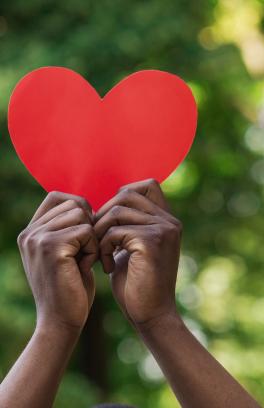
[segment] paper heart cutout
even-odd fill
[[[139,71],[125,78],[107,93],[104,98],[100,97],[92,86],[82,77],[72,70],[60,67],[44,67],[27,74],[17,85],[10,99],[8,125],[12,141],[21,160],[39,183],[48,191],[56,190],[83,196],[89,201],[95,210],[116,193],[119,187],[125,184],[147,178],[154,178],[161,182],[182,162],[191,147],[195,134],[197,118],[197,111],[194,98],[188,86],[177,76],[166,72],[154,70]]]

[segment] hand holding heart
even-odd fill
[[[110,274],[113,293],[123,312],[134,325],[149,325],[163,315],[175,313],[175,288],[180,245],[181,229],[181,223],[170,214],[166,202],[159,185],[155,180],[149,180],[128,185],[122,188],[118,194],[101,208],[96,215],[96,222],[94,229],[99,241],[100,255],[105,271]]]
[[[56,67],[47,67],[35,70],[22,79],[16,87],[10,100],[8,124],[11,137],[17,153],[33,176],[47,191],[58,190],[65,193],[51,193],[39,208],[29,225],[19,238],[19,245],[28,279],[35,297],[39,324],[56,324],[80,330],[85,322],[93,301],[95,289],[94,277],[91,267],[99,255],[105,271],[110,274],[113,292],[124,313],[136,325],[153,321],[163,314],[175,312],[174,292],[179,254],[180,232],[180,223],[170,215],[158,182],[134,182],[154,176],[160,183],[180,164],[190,149],[195,134],[197,115],[196,105],[190,89],[179,77],[165,72],[152,70],[134,73],[117,84],[104,98],[100,98],[93,87],[79,75],[69,69]],[[77,196],[83,196],[90,201],[93,209],[98,211],[95,215],[85,200]],[[130,184],[114,196],[120,187],[126,183]]]
[[[181,224],[170,214],[158,183],[151,180],[128,185],[123,189],[94,215],[86,201],[82,198],[61,193],[50,193],[39,208],[27,228],[20,234],[18,241],[26,273],[35,298],[39,325],[59,325],[79,332],[83,327],[94,299],[95,287],[92,265],[100,256],[105,272],[110,274],[113,293],[123,312],[134,325],[150,324],[164,314],[175,313],[175,287],[180,244]]]
[[[92,214],[89,206],[85,200],[80,197],[54,192],[48,195],[35,214],[28,226],[18,237],[18,243],[25,271],[35,300],[37,311],[37,324],[45,329],[60,327],[73,330],[78,334],[85,322],[92,304],[95,292],[94,276],[91,267],[98,257],[98,244],[91,221]]]

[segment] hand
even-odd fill
[[[85,200],[79,197],[56,192],[51,192],[39,208],[28,226],[18,237],[18,243],[28,281],[33,293],[36,304],[37,314],[37,326],[45,327],[60,326],[75,330],[80,331],[85,323],[94,298],[95,288],[93,273],[91,268],[98,255],[98,246],[91,220],[91,209]]]
[[[148,180],[143,182],[135,183],[126,186],[112,199],[101,208],[96,215],[95,232],[100,242],[100,256],[105,272],[110,273],[112,288],[115,298],[130,321],[135,325],[147,325],[164,315],[176,312],[175,299],[175,288],[180,249],[181,223],[168,212],[168,208],[159,185],[155,180]]]

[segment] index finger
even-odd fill
[[[132,190],[146,197],[159,207],[166,211],[169,211],[169,206],[166,200],[162,191],[159,183],[154,179],[149,179],[141,181],[132,183],[125,185],[120,188],[120,191],[124,190]]]
[[[91,215],[92,211],[91,207],[85,199],[79,196],[64,193],[55,191],[53,191],[48,194],[44,200],[35,213],[29,224],[30,225],[41,217],[51,209],[64,202],[68,200],[73,200],[77,202],[79,206],[85,210],[86,211]]]
[[[152,201],[145,196],[131,189],[126,189],[128,190],[123,189],[115,196],[103,205],[95,215],[94,219],[96,223],[110,210],[117,206],[118,207],[122,206],[132,208],[148,214],[153,216],[157,215],[163,217],[168,221],[174,223],[178,223],[178,221],[168,212],[164,210]]]

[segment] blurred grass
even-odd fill
[[[177,298],[179,308],[191,330],[236,377],[264,404],[264,369],[262,356],[264,352],[263,281],[264,254],[263,249],[264,216],[263,211],[264,185],[264,3],[260,0],[210,0],[184,1],[164,0],[113,0],[92,1],[76,0],[27,0],[1,0],[0,9],[0,272],[0,352],[1,376],[3,377],[28,339],[34,325],[34,305],[24,277],[16,246],[16,236],[25,225],[45,194],[20,163],[11,145],[7,131],[6,116],[9,96],[16,82],[28,71],[44,65],[66,66],[79,72],[91,82],[102,96],[124,76],[139,69],[154,68],[170,71],[182,76],[190,85],[195,95],[199,110],[199,123],[196,141],[187,159],[162,186],[176,216],[182,220],[184,225],[183,249],[179,271]],[[129,325],[124,321],[110,294],[107,281],[98,266],[96,272],[98,290],[93,320],[97,338],[93,339],[91,330],[83,337],[65,377],[55,404],[56,408],[75,406],[85,407],[102,400],[130,402],[141,407],[171,408],[177,406],[174,398],[151,356],[138,341]],[[91,360],[86,356],[90,349],[96,359]],[[98,374],[100,370],[106,370],[106,380]]]

